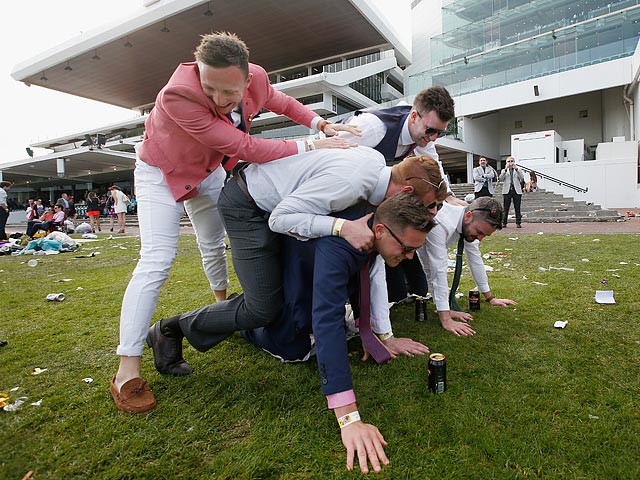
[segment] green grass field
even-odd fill
[[[420,340],[447,356],[448,391],[437,396],[427,390],[427,357],[400,358],[382,367],[359,361],[361,348],[357,339],[350,342],[352,372],[362,419],[379,427],[389,444],[386,450],[391,462],[376,479],[640,479],[640,235],[519,235],[518,241],[501,234],[484,240],[482,252],[503,252],[507,256],[486,261],[495,269],[488,274],[494,294],[519,301],[516,308],[490,307],[483,301],[473,323],[477,335],[459,339],[441,329],[430,303],[428,323],[415,323],[413,305],[392,310],[395,334]],[[9,343],[0,349],[0,392],[29,399],[17,412],[1,412],[0,478],[20,479],[30,470],[34,479],[334,479],[363,477],[358,471],[347,472],[338,426],[321,393],[316,363],[283,365],[236,336],[203,355],[187,345],[184,355],[197,371],[185,378],[165,378],[155,371],[149,349],[145,348],[143,371],[159,403],[151,414],[134,416],[116,411],[107,389],[117,366],[118,319],[121,299],[138,256],[138,238],[106,240],[106,235],[75,253],[38,257],[38,267],[25,264],[31,257],[0,257],[0,339]],[[176,264],[162,291],[155,320],[200,306],[211,298],[193,235],[182,235]],[[597,305],[593,298],[596,289],[614,290],[616,305]],[[466,293],[474,285],[467,267],[459,290]],[[63,303],[46,302],[45,295],[64,291],[67,297]],[[553,329],[555,320],[569,320],[565,330]],[[92,258],[73,258],[94,251],[102,253]],[[575,270],[548,270],[551,265]],[[35,367],[48,370],[32,376]],[[240,290],[236,282],[229,291]]]

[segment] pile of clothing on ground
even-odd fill
[[[7,242],[0,244],[0,255],[26,255],[30,254],[35,255],[40,255],[55,254],[67,252],[72,252],[78,249],[80,245],[73,239],[63,232],[54,231],[46,236],[29,241],[26,245],[22,245],[21,237],[16,238],[12,238]]]

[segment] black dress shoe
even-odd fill
[[[517,228],[522,228],[521,224],[517,224]]]
[[[154,356],[154,365],[158,372],[162,374],[168,374],[176,376],[184,376],[191,373],[193,369],[184,359],[182,353],[182,335],[177,338],[165,335],[161,330],[161,322],[156,322],[149,330],[146,341],[149,347],[152,348]]]

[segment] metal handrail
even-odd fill
[[[522,165],[517,165],[518,167],[523,169],[526,172],[534,172],[536,176],[538,176],[556,183],[562,186],[565,186],[577,191],[578,192],[584,193],[588,192],[588,187],[584,188],[574,185],[559,179],[555,178]]]

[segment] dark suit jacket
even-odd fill
[[[359,271],[369,255],[356,250],[344,239],[337,237],[323,237],[303,242],[290,237],[283,236],[283,282],[285,301],[282,319],[270,326],[245,332],[244,337],[261,348],[290,361],[301,360],[310,351],[309,333],[314,334],[318,367],[321,378],[323,394],[328,395],[352,389],[345,325],[345,304],[349,298],[355,298],[359,287]],[[360,204],[334,215],[355,220],[372,210],[368,204]]]

